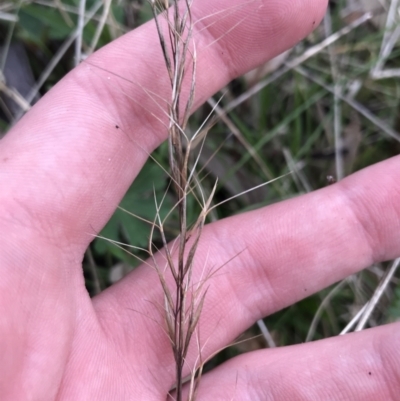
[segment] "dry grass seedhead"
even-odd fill
[[[197,162],[190,170],[189,161],[196,134],[190,137],[185,132],[193,104],[196,80],[196,55],[194,43],[192,39],[194,25],[191,12],[192,1],[186,0],[179,4],[175,1],[172,5],[166,0],[150,0],[163,55],[171,87],[171,96],[168,106],[168,133],[170,176],[177,199],[176,205],[179,217],[179,234],[175,248],[168,245],[159,213],[157,213],[157,225],[163,242],[168,269],[173,276],[174,288],[168,286],[163,270],[153,256],[154,263],[163,291],[166,327],[176,364],[176,401],[182,401],[183,371],[189,347],[199,321],[206,294],[203,283],[195,287],[192,283],[192,272],[196,251],[215,190],[215,186],[208,199],[204,197],[201,191],[201,211],[193,225],[189,228],[187,220],[187,198],[197,184],[194,172]],[[199,376],[195,377],[196,366],[190,383],[189,400],[194,400],[199,381]],[[184,84],[187,74],[190,80],[189,92],[184,100]],[[148,251],[153,255],[151,242]],[[176,252],[177,258],[173,257]]]

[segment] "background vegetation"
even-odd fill
[[[400,80],[399,13],[398,0],[331,1],[329,12],[323,24],[296,48],[230,84],[215,114],[224,109],[231,111],[215,124],[206,142],[200,161],[203,168],[203,190],[209,193],[217,176],[220,182],[214,199],[215,203],[289,172],[294,172],[269,185],[247,193],[214,210],[209,220],[215,220],[302,194],[324,186],[357,170],[400,153]],[[87,0],[84,9],[80,0],[34,0],[30,1],[3,1],[0,6],[0,94],[0,133],[5,134],[11,125],[76,64],[76,57],[82,57],[151,18],[151,8],[145,0]],[[368,326],[380,325],[400,318],[400,287],[395,273],[380,286],[392,264],[381,263],[374,266],[261,321],[244,335],[250,337],[263,332],[264,336],[251,339],[229,349],[212,363],[235,354],[260,347],[292,344],[339,334],[380,289],[381,297],[368,319]],[[89,292],[94,295],[120,278],[138,264],[136,258],[107,241],[96,239],[87,251],[84,267]],[[155,212],[153,190],[160,199],[168,185],[168,178],[154,162],[148,162],[122,201],[121,208],[152,221]],[[119,208],[101,234],[106,238],[141,247],[147,247],[150,227]],[[196,112],[190,124],[193,130],[199,127],[221,94]],[[155,159],[164,166],[168,165],[166,146],[162,145],[154,154]],[[175,200],[167,194],[161,213],[168,213]],[[177,224],[170,224],[166,233],[172,239],[178,232]],[[75,42],[81,40],[82,53],[76,53]],[[193,203],[193,219],[199,212]]]

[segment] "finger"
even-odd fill
[[[1,188],[9,188],[2,192],[1,205],[5,216],[16,210],[27,228],[31,224],[35,230],[33,242],[50,231],[54,242],[59,246],[79,246],[79,256],[92,238],[89,234],[99,231],[108,219],[150,152],[166,138],[166,129],[156,118],[165,118],[157,102],[163,104],[162,99],[169,99],[168,79],[154,24],[149,23],[102,49],[72,72],[38,103],[4,139],[0,150],[1,174]],[[197,23],[194,37],[199,51],[196,106],[201,103],[230,80],[291,46],[312,30],[322,17],[327,0],[255,1],[220,1],[193,2],[193,13]],[[221,10],[229,10],[228,17],[221,17]],[[155,102],[153,93],[157,94]]]
[[[396,157],[361,171],[334,185],[298,198],[283,202],[263,209],[226,219],[207,226],[202,235],[196,258],[196,273],[193,279],[195,283],[206,276],[206,272],[224,266],[206,282],[208,290],[200,322],[201,344],[204,359],[230,342],[258,319],[289,305],[331,284],[376,262],[400,256],[400,186],[398,179],[400,157]],[[152,356],[146,355],[147,366],[159,366],[169,344],[165,335],[155,323],[152,330],[147,327],[160,316],[155,304],[162,305],[161,287],[155,274],[150,268],[143,266],[119,283],[106,291],[95,300],[95,306],[115,337],[130,335],[135,339],[145,326],[147,331],[152,331],[157,339],[149,338],[148,349]],[[198,350],[193,348],[187,360],[191,367],[198,356]],[[134,327],[129,320],[133,313],[136,317]]]
[[[305,344],[275,349],[262,350],[242,355],[227,362],[203,377],[199,388],[198,401],[224,401],[237,400],[250,401],[323,400],[364,401],[397,401],[400,393],[400,323],[394,324],[347,335]]]

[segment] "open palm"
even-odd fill
[[[152,115],[160,113],[148,93],[167,94],[168,82],[154,26],[149,23],[99,51],[73,71],[39,102],[0,143],[0,225],[2,279],[0,283],[0,397],[2,401],[37,400],[164,400],[174,381],[174,363],[168,340],[158,324],[159,314],[154,305],[162,301],[162,292],[154,271],[143,266],[95,298],[90,299],[85,288],[81,265],[84,252],[95,233],[99,232],[113,212],[150,152],[167,138],[165,127]],[[209,225],[204,231],[197,258],[199,272],[206,263],[217,267],[242,252],[229,263],[229,272],[212,278],[200,324],[205,358],[231,341],[258,319],[301,299],[375,262],[400,257],[400,181],[398,177],[400,158],[396,157],[352,175],[339,183],[311,194]],[[203,377],[198,400],[400,400],[400,325],[394,324],[359,333],[299,346],[253,352],[233,359]],[[199,54],[196,99],[197,106],[231,80],[292,46],[312,30],[322,18],[327,0],[250,1],[226,19],[218,17],[216,11],[246,3],[242,0],[204,0],[193,4],[195,20],[214,12],[219,21],[199,30],[195,37]],[[137,90],[127,93],[117,75],[137,84]],[[194,349],[187,358],[192,365],[196,354]]]

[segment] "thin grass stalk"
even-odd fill
[[[168,136],[170,173],[172,185],[177,197],[176,205],[178,212],[180,233],[178,238],[177,263],[173,258],[173,252],[168,246],[163,227],[164,222],[158,217],[158,224],[165,250],[167,265],[173,277],[175,286],[173,290],[168,289],[164,275],[154,258],[154,262],[164,293],[165,315],[166,325],[174,356],[176,368],[176,400],[181,401],[184,381],[183,373],[186,358],[192,338],[199,320],[204,302],[206,291],[201,294],[197,291],[192,291],[192,273],[196,251],[214,191],[207,201],[202,201],[202,211],[193,226],[189,230],[187,219],[187,196],[193,192],[192,173],[189,169],[189,162],[192,143],[185,131],[192,108],[194,98],[196,70],[196,54],[192,44],[193,25],[191,10],[192,1],[184,0],[180,5],[175,1],[170,9],[168,0],[150,0],[161,48],[171,87],[171,96],[167,111],[169,120],[168,125]],[[183,101],[183,86],[187,71],[191,69],[189,93],[187,99]],[[188,400],[195,400],[195,395],[190,391]],[[160,16],[165,17],[166,21],[161,21]],[[194,375],[197,369],[192,369]],[[167,29],[168,34],[163,33]],[[188,243],[191,238],[192,242]]]

